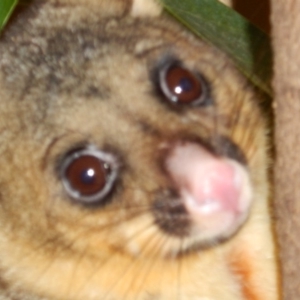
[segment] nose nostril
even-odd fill
[[[236,144],[225,136],[216,136],[212,141],[215,153],[219,156],[230,158],[242,164],[243,165],[247,165],[247,160],[244,154]]]

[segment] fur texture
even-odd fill
[[[0,258],[0,299],[62,300],[151,300],[273,300],[277,299],[276,267],[269,209],[269,194],[266,126],[258,104],[258,96],[222,53],[197,39],[165,15],[133,13],[131,1],[36,0],[10,24],[2,35],[0,45],[0,166]],[[181,236],[166,232],[158,226],[153,206],[156,199],[173,185],[161,168],[160,146],[175,140],[191,139],[200,140],[222,152],[222,146],[214,145],[215,138],[224,136],[237,145],[245,158],[253,189],[253,204],[247,220],[240,230],[225,241],[214,241],[203,247],[191,233]],[[91,145],[114,154],[120,165],[117,185],[105,205],[85,205],[72,200],[64,190],[58,170],[65,154],[83,145]],[[186,67],[202,74],[209,85],[212,104],[201,108],[173,107],[164,101],[156,88],[155,69],[166,60],[174,58],[183,62]],[[175,218],[173,229],[186,225]]]

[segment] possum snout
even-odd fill
[[[248,214],[252,200],[252,191],[250,179],[246,167],[234,159],[222,156],[217,156],[198,143],[186,141],[175,144],[165,159],[165,167],[169,176],[174,183],[177,193],[190,221],[190,235],[195,236],[201,240],[226,238],[236,231],[245,220]]]

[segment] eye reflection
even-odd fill
[[[116,180],[118,168],[115,157],[108,153],[106,153],[96,149],[81,149],[66,156],[62,164],[61,175],[64,188],[73,199],[84,202],[92,202],[101,201],[111,190]]]
[[[196,106],[206,104],[208,97],[208,88],[205,80],[198,74],[193,72],[182,66],[177,63],[175,63],[162,67],[159,73],[159,82],[160,88],[167,100],[175,104],[182,105],[189,105]]]

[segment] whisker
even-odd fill
[[[113,290],[115,289],[117,285],[121,283],[123,278],[127,275],[126,274],[133,270],[137,263],[138,264],[140,262],[139,258],[137,258],[136,259],[130,262],[128,266],[125,270],[122,275],[118,276],[118,280],[114,282],[115,283],[111,286],[110,286],[109,290]],[[104,296],[104,300],[109,296],[110,292],[109,292]],[[143,255],[140,259],[144,260],[143,261],[143,266],[145,266],[145,261],[143,257]],[[139,233],[144,233],[144,231],[140,231]],[[157,237],[153,236],[152,235],[152,239]],[[132,279],[135,280],[136,278]],[[129,287],[130,289],[130,284]],[[139,271],[140,273],[140,270]]]
[[[142,291],[136,295],[136,299],[140,299],[140,296],[139,296],[142,292],[146,292],[143,290],[142,290],[144,282],[146,282],[147,279],[150,274],[150,270],[154,268],[159,262],[159,260],[157,259],[149,259],[147,260],[142,258],[140,258],[144,260],[143,265],[143,270],[139,271],[140,275],[141,273],[140,280],[140,287],[136,289]],[[162,245],[164,244],[167,237],[163,238],[165,239],[162,239],[155,244],[153,250],[153,256],[155,257],[159,257],[160,255],[160,250]]]

